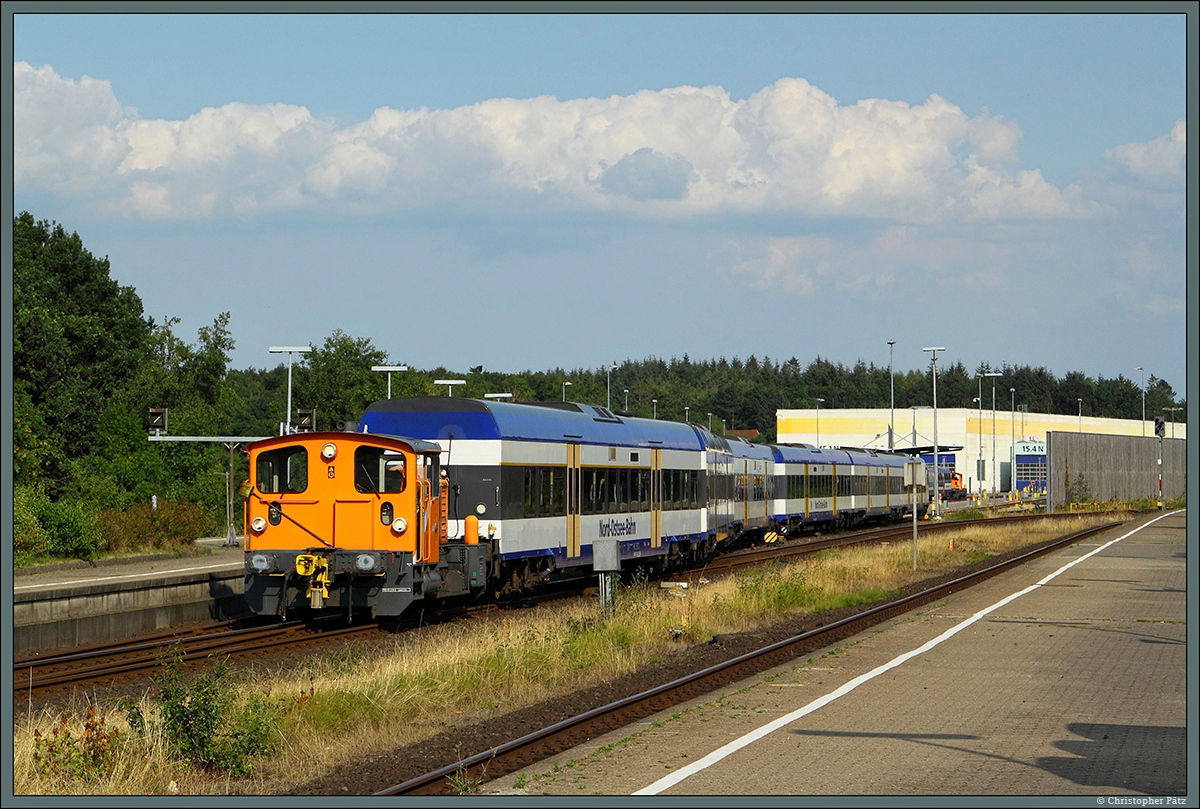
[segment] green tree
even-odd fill
[[[141,301],[131,287],[122,287],[111,277],[108,259],[98,259],[85,249],[77,233],[68,233],[59,225],[35,220],[27,211],[14,218],[13,253],[13,349],[14,393],[21,404],[20,412],[29,414],[24,429],[29,429],[24,449],[34,449],[39,461],[38,474],[41,484],[56,495],[62,492],[70,472],[68,460],[87,454],[99,418],[109,398],[135,375],[144,359],[152,322],[144,317]]]
[[[382,397],[380,387],[384,380],[381,374],[370,371],[373,365],[388,364],[386,352],[375,347],[369,338],[353,338],[337,328],[322,346],[305,354],[299,369],[293,368],[293,408],[316,409],[318,429],[336,429],[337,421],[357,421],[367,405]],[[402,395],[398,390],[406,390],[415,385],[408,373],[393,374],[393,396]],[[281,403],[280,412],[286,411],[286,404]]]

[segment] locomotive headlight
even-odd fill
[[[377,571],[378,563],[378,559],[375,555],[363,553],[357,556],[355,560],[356,569],[361,573],[372,573]]]
[[[402,517],[398,517],[392,522],[391,527],[392,531],[398,535],[403,534],[407,528],[407,521]]]
[[[265,529],[266,525],[266,521],[263,517],[259,516],[252,519],[251,524],[251,529],[256,533],[262,533]]]
[[[270,554],[259,553],[251,556],[248,561],[248,565],[255,573],[264,574],[270,572],[274,567],[274,559]]]
[[[331,443],[326,443],[321,449],[321,457],[328,462],[333,460],[337,453],[337,448],[335,444]]]
[[[479,502],[475,509],[476,513],[481,516],[485,514],[486,510],[485,504]]]

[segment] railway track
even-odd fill
[[[195,667],[216,654],[240,660],[265,656],[282,647],[294,648],[299,644],[330,641],[347,634],[368,631],[375,628],[367,625],[325,630],[312,624],[295,621],[289,623],[244,627],[231,623],[218,623],[183,632],[170,632],[142,638],[132,642],[112,643],[75,649],[58,654],[43,655],[15,660],[13,667],[14,699],[48,698],[73,689],[115,685],[147,679],[152,672],[161,666],[166,657],[177,654],[184,668]]]
[[[373,793],[378,796],[459,794],[464,786],[504,776],[565,751],[581,743],[707,693],[722,686],[769,669],[860,632],[876,624],[973,585],[1026,562],[1119,524],[1114,522],[1048,541],[1025,553],[964,576],[787,639],[620,700],[591,710]]]
[[[132,642],[110,643],[14,660],[13,673],[14,700],[23,701],[53,697],[74,689],[112,686],[147,680],[169,655],[177,655],[185,669],[197,667],[213,656],[225,656],[240,662],[265,658],[284,650],[290,652],[311,644],[336,642],[359,634],[383,631],[377,623],[341,626],[338,617],[316,622],[294,621],[247,626],[234,622],[222,622],[183,631],[177,630],[140,638]],[[912,536],[911,525],[837,534],[831,537],[806,537],[752,547],[718,558],[688,575],[720,575],[739,568],[785,560],[835,547],[904,540]],[[512,609],[530,603],[564,595],[560,592],[465,608],[440,610],[436,616],[409,614],[398,628],[412,628],[420,623],[449,620],[501,608]],[[990,526],[1054,517],[1043,515],[1022,515],[977,521],[920,523],[919,535],[959,528],[979,522]]]

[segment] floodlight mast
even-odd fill
[[[935,483],[934,492],[934,517],[941,517],[939,450],[938,443],[937,416],[936,379],[936,366],[937,352],[946,350],[945,347],[924,347],[923,351],[931,352],[931,369],[933,384],[933,445],[934,479]]]
[[[387,398],[391,398],[392,389],[391,386],[391,372],[404,372],[408,370],[407,365],[376,365],[371,367],[371,371],[382,372],[387,372]]]
[[[312,345],[304,345],[302,346],[272,346],[268,348],[270,353],[288,353],[288,384],[287,397],[286,432],[291,434],[292,418],[292,354],[295,353],[303,354],[312,351]]]

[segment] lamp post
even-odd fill
[[[268,348],[270,353],[288,353],[288,380],[287,399],[286,432],[291,433],[292,397],[292,353],[304,354],[312,350],[311,344],[305,346],[272,346]]]
[[[889,350],[889,371],[890,393],[890,415],[888,445],[889,450],[894,449],[894,442],[893,438],[894,432],[894,385],[893,364],[894,348],[895,340],[888,340]]]
[[[612,370],[618,367],[615,362],[607,367],[607,392],[606,407],[611,408],[611,370]]]
[[[562,401],[565,402],[565,388],[573,383],[569,381],[564,381],[562,385]]]
[[[1010,441],[1011,445],[1010,449],[1010,453],[1012,457],[1012,479],[1015,487],[1015,394],[1015,387],[1010,388],[1010,423],[1011,434]]]
[[[820,404],[826,400],[822,398],[816,398],[815,400],[817,404],[816,409],[816,440],[815,442],[817,446],[820,446],[819,441],[819,412]]]
[[[1142,410],[1141,418],[1142,426],[1142,437],[1145,437],[1145,380],[1144,367],[1138,366],[1133,369],[1142,372],[1142,379],[1140,387],[1141,394]]]
[[[973,402],[977,404],[977,422],[978,444],[977,456],[976,473],[977,478],[979,478],[980,461],[982,460],[982,398],[981,395],[973,398]],[[980,489],[982,492],[982,480],[976,480],[980,485]],[[981,376],[980,378],[980,387],[981,385]]]
[[[450,379],[446,379],[442,380],[435,380],[434,385],[447,385],[448,389],[448,396],[452,396],[452,392],[453,386],[465,384],[466,380]]]
[[[708,419],[708,429],[711,434],[712,426],[712,418],[713,414],[710,412],[707,413]]]
[[[629,390],[624,388],[625,402],[625,411],[628,412],[629,406],[628,398],[629,396]]]
[[[403,372],[408,370],[407,366],[401,365],[395,366],[377,365],[371,367],[371,371],[382,372],[387,372],[387,398],[391,398],[392,391],[391,384],[391,372]]]
[[[685,423],[689,423],[690,421],[689,412],[690,414],[690,406],[685,406]]]
[[[1171,413],[1171,437],[1174,438],[1174,413],[1184,408],[1180,407],[1164,407],[1163,410]]]
[[[514,395],[513,393],[487,393],[483,395],[485,399],[499,400],[512,399]]]
[[[933,449],[935,490],[934,499],[934,508],[933,512],[935,517],[940,517],[940,472],[938,439],[937,420],[936,377],[936,360],[938,351],[944,351],[946,347],[924,347],[923,351],[931,352],[931,371],[933,383]]]
[[[1082,399],[1077,397],[1078,407],[1078,432],[1082,432],[1081,424],[1082,406]]]
[[[992,378],[992,469],[991,474],[997,477],[989,477],[989,486],[990,490],[995,491],[998,483],[998,477],[996,463],[996,434],[995,427],[996,403],[995,378],[1003,375],[999,372],[985,372],[983,376]]]
[[[657,398],[652,399],[653,411],[653,418],[657,420]]]

